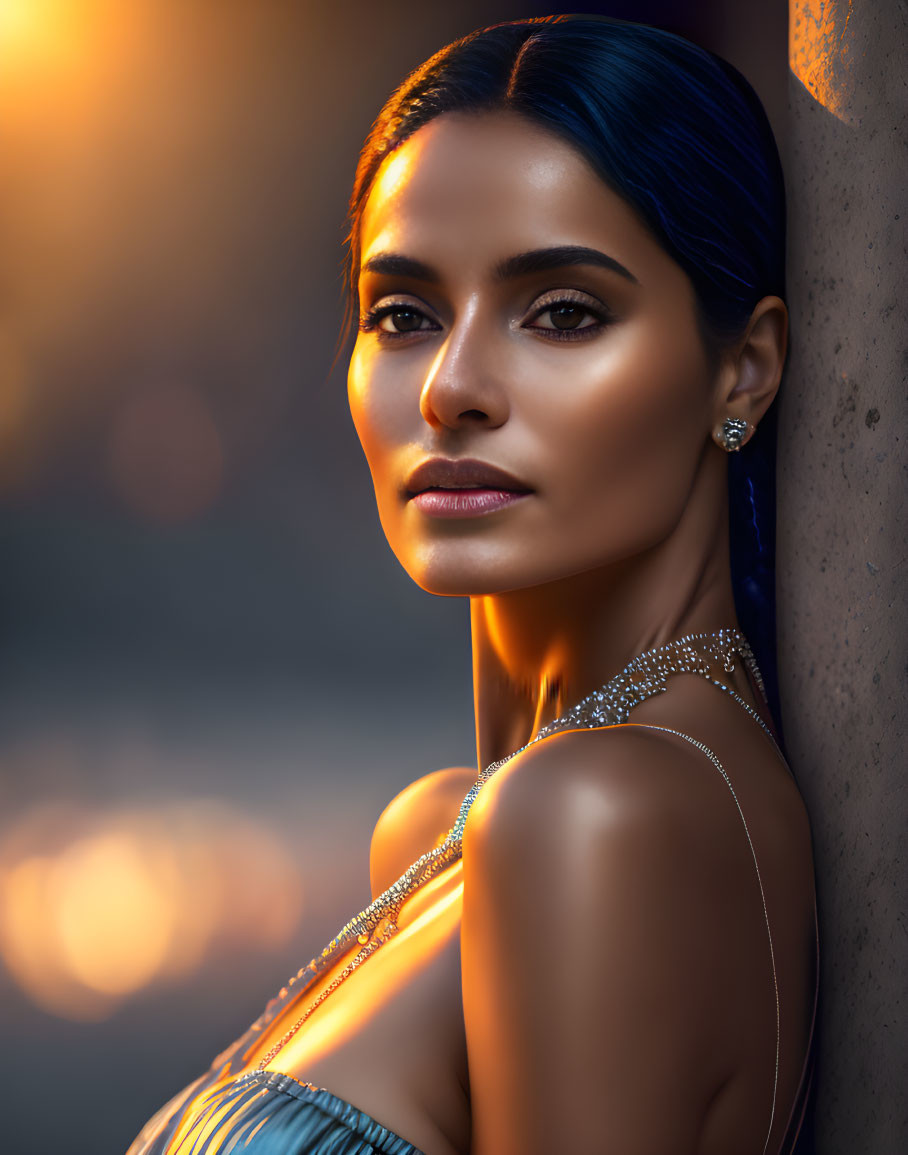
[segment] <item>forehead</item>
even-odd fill
[[[449,258],[461,264],[471,255],[483,254],[489,261],[516,252],[551,245],[584,245],[605,250],[635,271],[642,282],[646,271],[674,264],[636,215],[635,211],[605,184],[582,155],[567,142],[514,113],[500,112],[477,115],[447,113],[424,125],[384,162],[370,192],[361,221],[361,261],[381,252],[401,252],[442,262]]]

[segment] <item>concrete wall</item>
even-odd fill
[[[819,890],[821,977],[816,1144],[818,1155],[891,1155],[908,1150],[906,1118],[905,799],[906,640],[904,590],[905,565],[906,297],[906,13],[899,0],[857,3],[795,0],[791,10],[790,120],[786,162],[789,189],[789,301],[792,319],[792,350],[780,402],[778,554],[779,664],[785,730],[794,766],[812,816]]]

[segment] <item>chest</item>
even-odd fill
[[[267,1064],[268,1068],[327,1089],[360,1107],[425,1150],[445,1150],[445,1140],[426,1142],[426,1132],[448,1137],[449,1151],[464,1150],[469,1140],[466,1049],[461,992],[460,935],[462,904],[462,864],[457,861],[409,897],[398,915],[398,932],[331,990],[356,950],[351,950],[270,1025],[248,1063],[254,1067],[299,1020],[326,989],[330,992]]]

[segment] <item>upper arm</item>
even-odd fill
[[[721,998],[723,958],[718,942],[727,892],[716,882],[730,853],[738,870],[736,843],[704,839],[690,803],[692,756],[651,732],[619,727],[606,731],[564,734],[545,741],[502,769],[477,798],[464,834],[463,985],[476,1155],[538,1155],[560,1149],[577,1153],[677,1153],[693,1150],[705,1107],[724,1074],[712,1027]],[[704,788],[707,810],[713,793]]]
[[[373,832],[370,851],[370,875],[372,895],[376,897],[397,879],[419,857],[441,841],[453,825],[463,799],[476,779],[476,769],[467,767],[450,767],[427,774],[409,785],[389,803],[379,817]]]

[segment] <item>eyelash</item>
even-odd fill
[[[535,310],[529,320],[535,321],[557,307],[564,305],[577,307],[596,319],[595,323],[578,328],[563,330],[526,325],[535,332],[542,332],[547,340],[572,341],[589,339],[615,320],[614,315],[602,305],[592,306],[589,302],[562,293],[556,297],[551,297]],[[409,339],[415,335],[438,331],[438,327],[413,330],[408,332],[396,333],[378,328],[379,324],[385,317],[397,312],[409,312],[431,320],[425,312],[407,302],[391,302],[368,309],[359,321],[360,332],[375,332],[380,341],[395,341]]]

